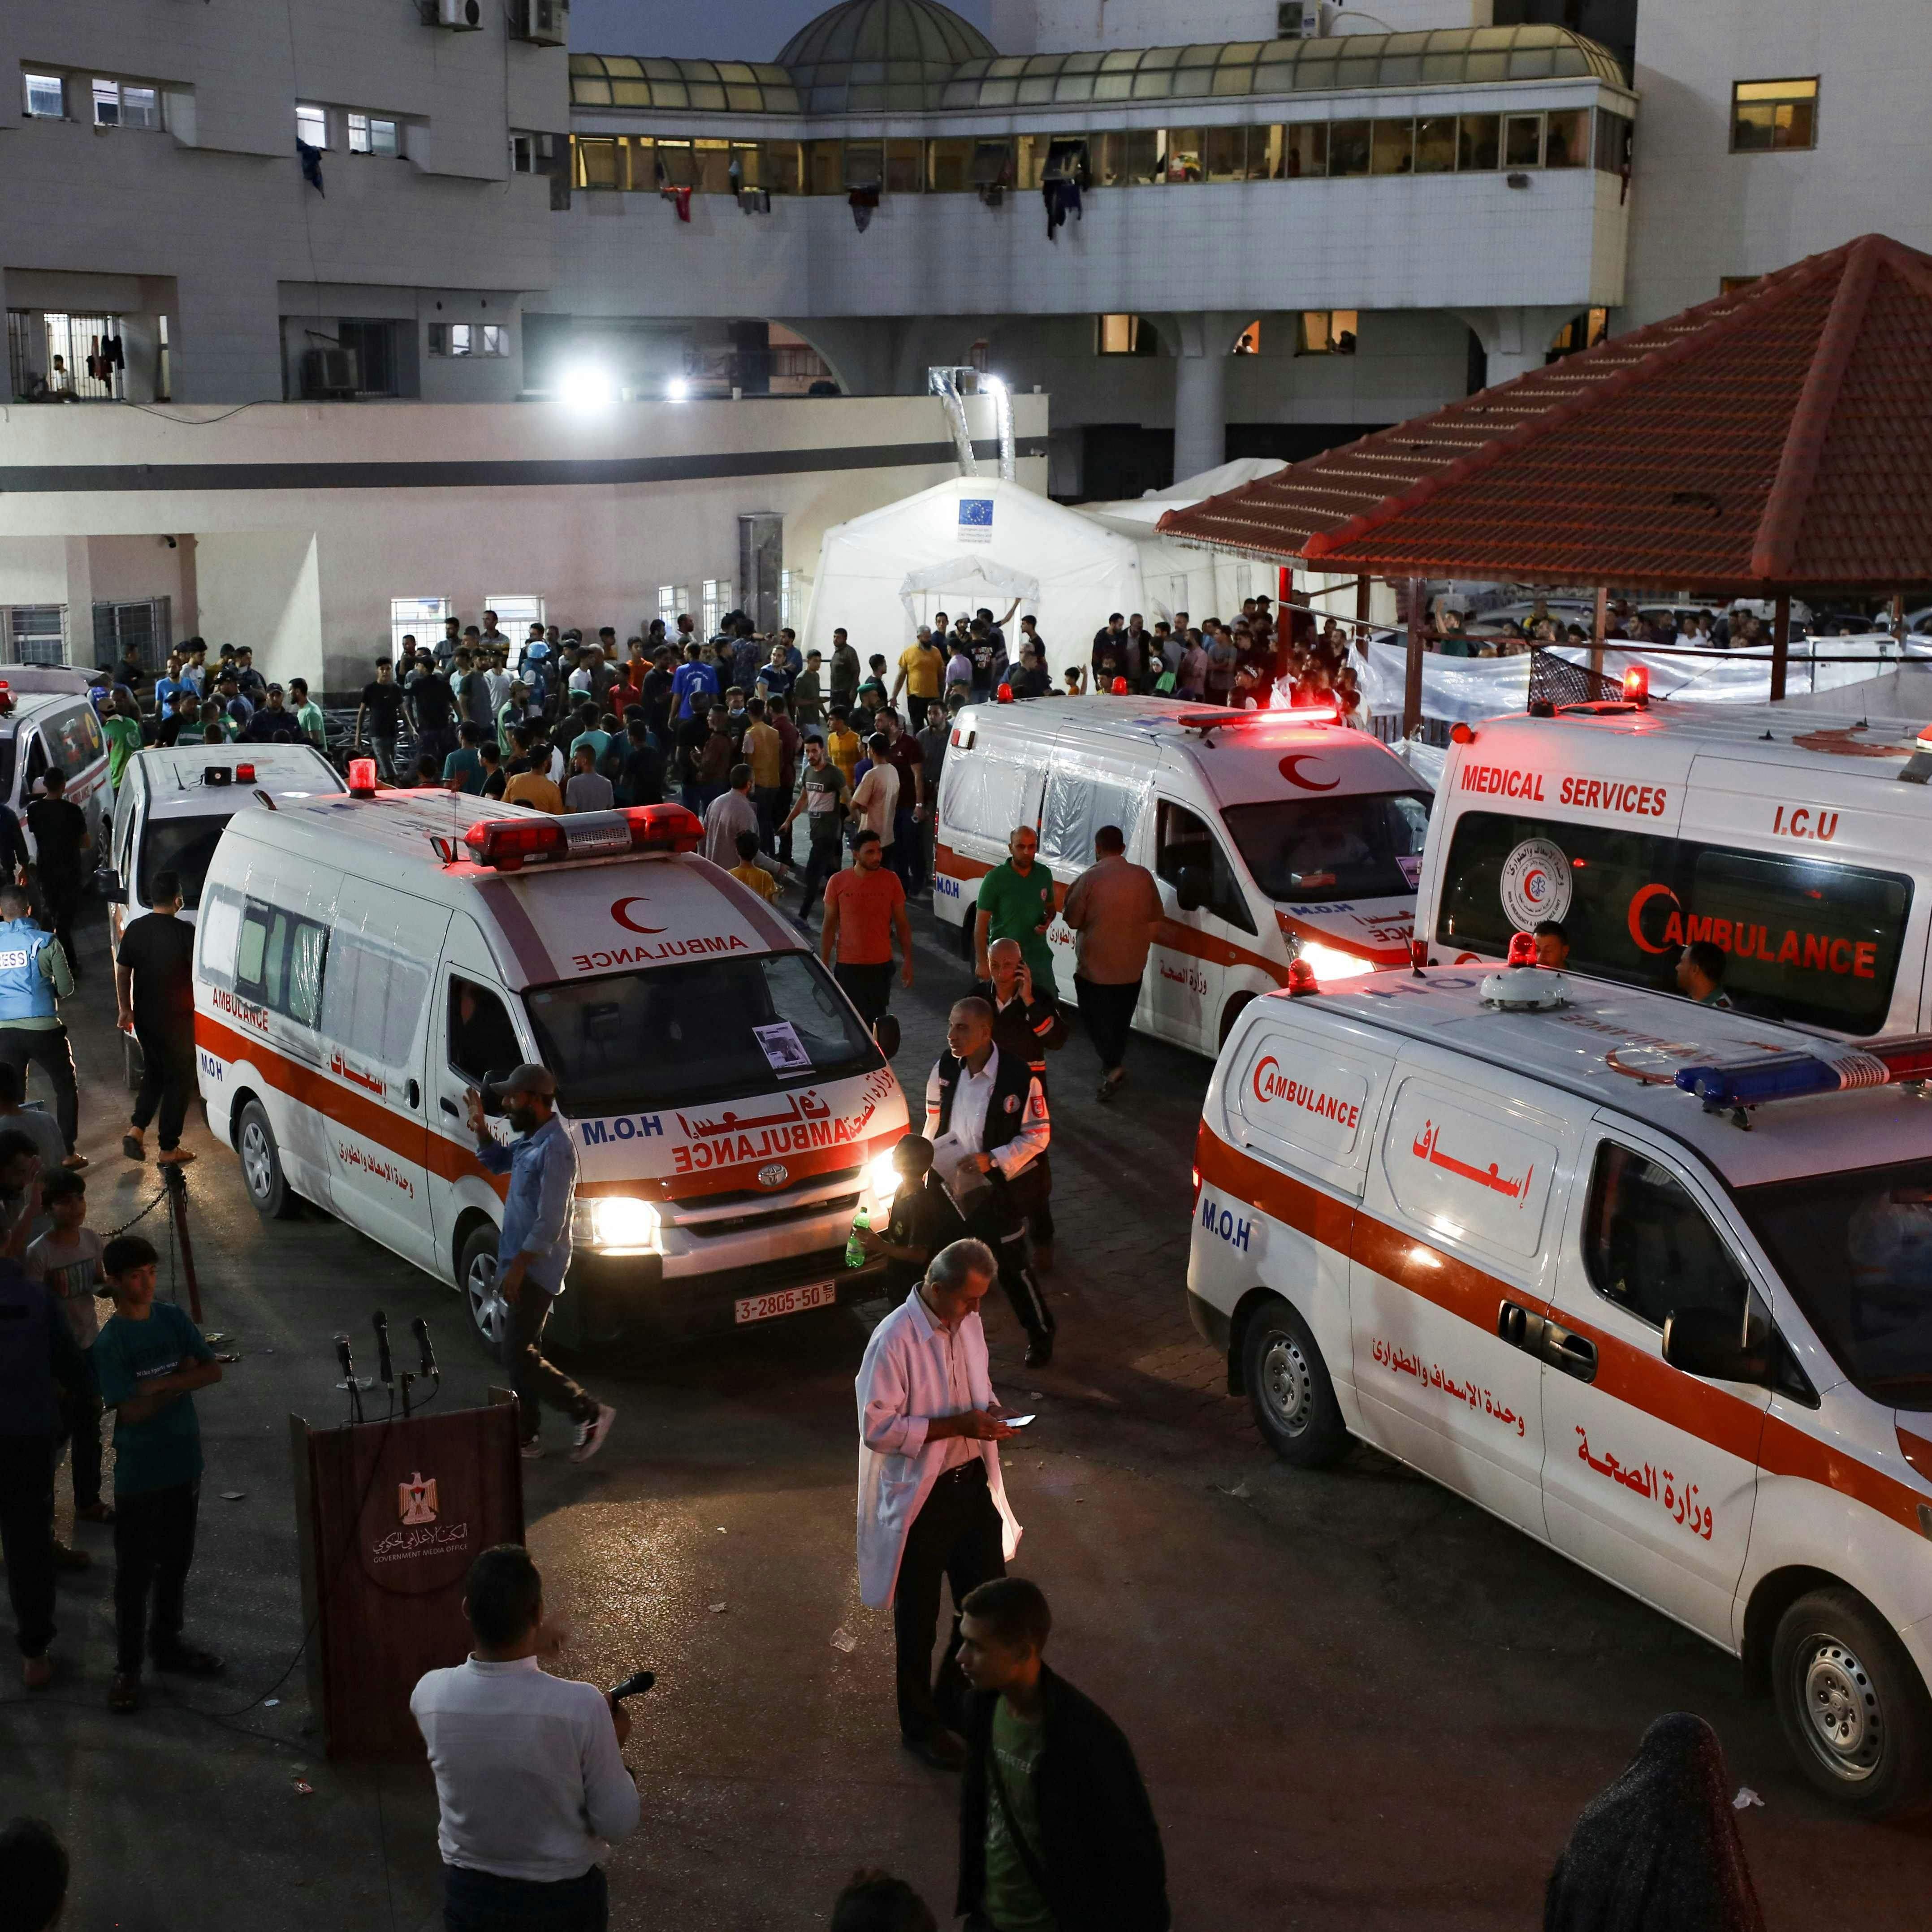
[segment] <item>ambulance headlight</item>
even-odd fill
[[[892,1153],[889,1151],[874,1158],[869,1165],[868,1174],[873,1194],[883,1201],[890,1201],[896,1194],[900,1184],[900,1177]]]
[[[658,1209],[651,1204],[632,1197],[613,1196],[580,1198],[575,1204],[576,1222],[572,1237],[589,1246],[608,1252],[655,1252],[658,1245],[662,1221]]]
[[[1362,956],[1317,943],[1304,944],[1298,956],[1309,963],[1322,982],[1364,975],[1375,970],[1374,962]]]

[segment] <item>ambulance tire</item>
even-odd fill
[[[957,943],[962,958],[970,968],[975,962],[974,934],[976,920],[975,908],[970,904],[957,929]]]
[[[236,1138],[246,1192],[259,1214],[267,1220],[295,1219],[301,1211],[300,1199],[286,1179],[273,1130],[264,1108],[258,1100],[250,1100],[244,1106],[236,1125]]]
[[[1811,1592],[1793,1603],[1778,1622],[1772,1647],[1772,1695],[1785,1740],[1812,1784],[1841,1805],[1868,1817],[1885,1818],[1922,1810],[1932,1802],[1932,1698],[1909,1655],[1885,1620],[1857,1592],[1840,1586]]]
[[[484,1220],[472,1228],[464,1241],[458,1258],[458,1282],[470,1320],[471,1330],[486,1352],[494,1360],[500,1353],[494,1316],[494,1285],[499,1249],[499,1232],[494,1224]]]
[[[1316,1470],[1333,1466],[1347,1449],[1348,1434],[1325,1364],[1312,1334],[1299,1315],[1286,1301],[1271,1295],[1252,1312],[1243,1332],[1242,1375],[1259,1434],[1282,1459],[1298,1467]]]

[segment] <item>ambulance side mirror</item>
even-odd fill
[[[1661,1350],[1665,1362],[1684,1372],[1702,1378],[1762,1385],[1769,1382],[1769,1361],[1763,1348],[1748,1346],[1739,1338],[1738,1316],[1715,1309],[1696,1308],[1672,1312],[1665,1318]]]
[[[118,870],[108,864],[98,866],[94,875],[95,890],[104,898],[110,901],[118,901],[122,895],[122,885]]]
[[[902,1042],[901,1024],[896,1016],[888,1013],[881,1016],[874,1023],[872,1030],[875,1042],[882,1054],[890,1060],[896,1056]]]
[[[1181,868],[1175,881],[1176,904],[1183,912],[1194,913],[1208,906],[1211,896],[1211,880],[1206,868],[1191,865]]]

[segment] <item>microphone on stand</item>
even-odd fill
[[[419,1348],[419,1376],[440,1381],[440,1375],[429,1334],[428,1326],[425,1318],[419,1316],[412,1318],[412,1327]]]
[[[360,1386],[355,1376],[349,1337],[346,1334],[338,1333],[334,1338],[337,1358],[344,1374],[343,1386],[349,1392],[352,1420],[360,1423],[363,1419]]]
[[[385,1386],[393,1389],[394,1378],[386,1319],[383,1312],[380,1309],[374,1312],[372,1320],[378,1349],[378,1376]]]

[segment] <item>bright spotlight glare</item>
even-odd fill
[[[681,377],[674,377],[668,382],[666,392],[668,399],[676,401],[688,400],[690,392],[690,386],[687,380]]]
[[[560,400],[570,407],[581,409],[601,407],[614,400],[615,388],[608,373],[595,365],[580,364],[566,368],[560,380],[557,392]]]

